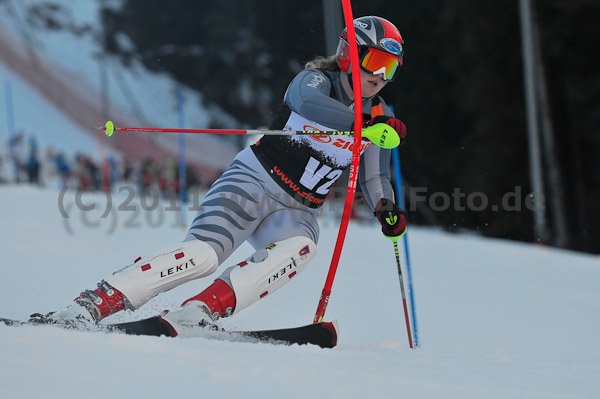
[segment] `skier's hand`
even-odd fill
[[[404,123],[398,119],[392,117],[380,115],[370,120],[365,122],[364,127],[372,126],[379,123],[383,123],[388,125],[394,129],[398,135],[400,139],[400,145],[404,144],[406,140],[406,127]]]
[[[383,198],[377,203],[374,213],[381,225],[383,234],[387,237],[394,238],[403,235],[406,231],[406,225],[407,225],[404,211],[398,208],[393,201]]]

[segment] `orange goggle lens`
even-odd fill
[[[384,80],[392,80],[398,69],[401,64],[400,59],[382,51],[368,48],[363,56],[360,64],[363,69],[373,74],[384,73]]]

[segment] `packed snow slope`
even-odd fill
[[[421,348],[413,351],[408,346],[392,244],[381,235],[376,225],[352,223],[349,229],[326,318],[339,320],[341,333],[338,346],[330,351],[312,346],[280,346],[243,342],[228,342],[197,338],[136,337],[113,333],[67,331],[52,327],[0,327],[0,395],[4,398],[30,397],[59,398],[189,397],[226,398],[230,397],[293,398],[317,397],[382,398],[600,398],[600,294],[600,263],[597,257],[524,244],[465,235],[451,235],[431,229],[409,228]],[[82,204],[97,204],[95,211],[78,211],[73,192],[61,198],[58,192],[28,187],[4,186],[0,187],[2,276],[0,280],[0,316],[24,319],[31,313],[56,310],[112,272],[132,262],[138,255],[147,255],[182,239],[185,231],[178,222],[181,214],[161,204],[151,213],[142,210],[138,198],[130,202],[138,211],[115,211],[125,197],[114,195],[112,211],[103,219],[107,198],[101,194],[83,194]],[[311,322],[327,272],[339,224],[328,209],[323,217],[319,253],[314,263],[288,285],[223,323],[228,328],[261,328],[294,326]],[[132,320],[174,307],[212,282],[211,278],[187,284],[155,298],[137,312],[113,316],[111,321]],[[238,263],[253,251],[244,245],[226,264]],[[59,204],[69,217],[60,215]]]

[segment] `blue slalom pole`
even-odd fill
[[[9,149],[9,153],[12,160],[15,177],[15,183],[20,183],[20,166],[18,163],[16,156],[17,147],[15,126],[14,117],[14,109],[12,93],[12,87],[10,81],[6,80],[5,85],[6,114],[8,134],[8,139],[7,141]]]
[[[418,328],[416,313],[416,306],[414,296],[413,282],[411,268],[410,255],[408,241],[408,232],[403,235],[404,243],[406,265],[408,281],[408,290],[410,302],[412,325],[414,344],[416,348],[420,347],[419,341]],[[393,162],[395,173],[395,177],[396,193],[398,204],[402,209],[405,209],[405,205],[403,191],[403,185],[401,173],[399,150],[397,147],[392,151],[393,158]]]
[[[178,138],[179,140],[179,183],[180,189],[181,211],[181,225],[186,227],[187,186],[185,156],[185,134],[180,133]],[[183,85],[179,85],[177,93],[178,115],[178,126],[181,130],[185,127],[184,110],[184,90]]]
[[[6,110],[6,116],[7,124],[9,139],[13,136],[15,132],[14,117],[14,112],[12,96],[12,90],[10,82],[6,80],[5,84],[5,88]]]

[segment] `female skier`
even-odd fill
[[[99,283],[97,289],[85,291],[67,308],[46,316],[46,321],[56,323],[94,323],[123,309],[135,310],[157,295],[189,281],[210,275],[246,240],[257,250],[250,258],[228,268],[206,289],[183,303],[180,309],[163,315],[162,320],[175,335],[181,335],[188,327],[209,324],[216,319],[236,313],[276,290],[305,268],[316,254],[319,235],[317,215],[331,187],[351,162],[353,136],[265,136],[238,154],[230,166],[208,191],[184,241],[153,255],[137,260]],[[403,142],[406,132],[404,124],[394,116],[384,101],[376,94],[396,76],[403,61],[402,39],[397,27],[381,17],[368,16],[354,19],[361,69],[351,69],[347,29],[343,30],[336,55],[311,61],[290,83],[271,129],[300,130],[330,130],[347,131],[353,129],[353,93],[351,73],[360,73],[366,127],[381,122],[395,129]],[[368,141],[362,141],[359,180],[368,203],[379,221],[386,236],[398,236],[406,232],[405,214],[394,204],[389,167],[391,153]]]

